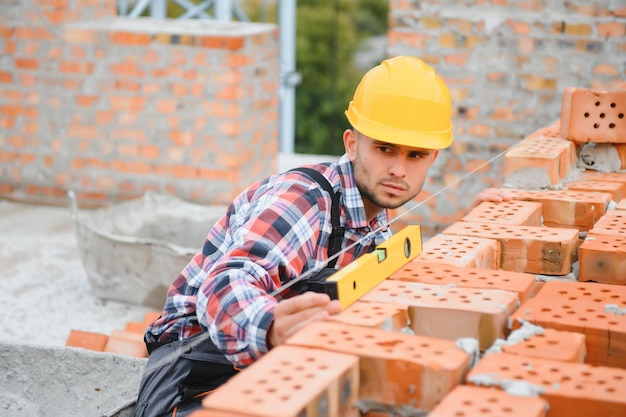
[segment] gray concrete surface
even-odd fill
[[[156,309],[140,305],[99,299],[93,295],[79,255],[74,225],[69,207],[59,207],[22,203],[0,199],[0,304],[2,308],[2,316],[0,320],[0,331],[4,336],[3,340],[13,343],[48,346],[63,346],[72,328],[109,334],[115,329],[123,329],[127,321],[142,321],[145,314]],[[335,156],[297,155],[281,155],[278,166],[281,171],[303,164],[338,159]]]
[[[78,249],[75,226],[69,207],[61,207],[30,204],[0,199],[0,331],[3,336],[0,349],[0,416],[23,417],[45,416],[84,417],[130,417],[144,364],[147,360],[64,347],[71,329],[109,334],[116,329],[123,329],[128,321],[143,321],[145,314],[156,309],[142,305],[100,299],[93,295]],[[337,159],[334,157],[298,155],[289,155],[280,157],[279,169],[283,171],[298,165]]]

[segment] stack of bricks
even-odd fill
[[[623,195],[626,173],[583,170],[578,165],[581,149],[591,143],[607,143],[617,148],[626,143],[626,90],[605,91],[566,89],[560,119],[530,135],[505,155],[507,181],[535,179],[510,190],[513,200],[499,203],[482,203],[440,233],[424,242],[422,252],[330,321],[310,324],[208,396],[194,417],[246,417],[315,415],[385,417],[401,415],[425,415],[437,417],[488,415],[560,417],[597,415],[626,416],[626,235],[626,200]]]
[[[145,314],[143,322],[127,322],[124,329],[116,329],[109,335],[100,332],[88,331],[77,329],[71,329],[66,342],[66,347],[84,349],[92,351],[109,353],[129,356],[141,358],[149,356],[143,338],[147,326],[159,317],[160,312],[154,312]]]
[[[3,57],[0,67],[0,196],[27,201],[65,204],[67,192],[73,189],[81,206],[98,206],[137,197],[151,190],[199,203],[226,204],[245,186],[276,171],[278,152],[278,46],[277,27],[272,24],[191,20],[126,19],[116,17],[116,0],[40,0],[12,1],[0,0],[0,47]]]
[[[423,244],[422,253],[390,275],[339,314],[324,322],[311,323],[205,398],[202,409],[192,417],[346,416],[389,417],[400,415],[426,415],[430,417],[489,416],[585,417],[591,415],[626,416],[626,226],[625,173],[581,170],[580,151],[591,144],[605,144],[615,150],[626,144],[626,90],[605,91],[566,89],[560,119],[530,135],[505,155],[507,182],[535,179],[510,190],[513,200],[499,203],[485,202]],[[137,356],[147,356],[141,338],[146,325],[159,313],[152,314],[141,323],[129,323],[126,329],[108,336],[73,330],[66,345]],[[519,175],[535,171],[541,175]]]
[[[599,90],[611,90],[624,78],[623,57],[626,52],[626,4],[622,2],[599,1],[595,2],[576,1],[556,2],[534,0],[480,1],[462,2],[446,0],[430,0],[420,1],[392,0],[390,6],[388,53],[392,56],[406,54],[420,57],[433,66],[449,86],[454,105],[453,118],[455,141],[450,150],[442,153],[432,169],[423,193],[400,222],[422,224],[427,236],[432,236],[463,216],[464,209],[476,194],[485,188],[500,185],[504,165],[500,154],[532,131],[548,124],[559,117],[562,92],[570,85]],[[473,172],[472,177],[456,182],[467,172]],[[541,146],[554,146],[547,141]]]

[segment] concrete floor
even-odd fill
[[[0,289],[0,303],[3,313],[0,320],[0,330],[7,342],[49,346],[64,346],[71,329],[76,329],[109,334],[115,329],[123,329],[128,321],[143,321],[144,314],[155,310],[144,306],[99,299],[93,296],[78,251],[74,225],[69,208],[31,204],[0,200]],[[302,164],[333,160],[338,157],[294,154],[279,157],[279,169],[283,171]]]
[[[61,207],[22,203],[0,199],[0,302],[1,308],[0,329],[3,339],[0,343],[0,408],[0,415],[9,415],[16,417],[42,417],[63,415],[69,417],[130,417],[144,365],[146,360],[111,354],[63,348],[72,329],[108,334],[123,327],[130,321],[143,321],[144,315],[155,310],[146,306],[100,299],[92,294],[89,282],[79,254],[75,228],[69,207]],[[279,158],[279,166],[281,171],[303,164],[332,160],[337,157],[297,155],[289,155]]]
[[[0,329],[6,341],[31,345],[64,346],[71,329],[77,329],[109,334],[115,329],[123,329],[127,321],[142,321],[144,314],[152,310],[144,306],[102,300],[93,296],[79,255],[73,222],[68,208],[26,204],[0,200],[0,301],[3,313],[0,322]]]

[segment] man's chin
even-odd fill
[[[402,207],[408,200],[391,199],[387,199],[384,203],[380,205],[382,207],[386,209],[396,209]]]

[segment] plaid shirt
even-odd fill
[[[273,320],[273,311],[279,301],[299,294],[296,286],[287,289],[276,297],[269,295],[278,287],[304,273],[322,269],[326,265],[328,241],[332,228],[330,215],[331,199],[321,186],[301,172],[286,172],[253,184],[236,198],[227,209],[227,213],[210,230],[202,250],[194,256],[169,289],[161,318],[147,328],[146,342],[165,341],[180,338],[187,338],[202,331],[208,331],[212,341],[233,364],[244,368],[267,352],[267,332]],[[345,154],[336,164],[312,166],[326,176],[335,190],[341,190],[340,212],[342,226],[346,226],[342,248],[353,246],[337,258],[336,269],[344,266],[390,237],[391,231],[385,227],[389,215],[385,209],[369,225],[366,219],[362,198],[354,182],[352,166]]]

